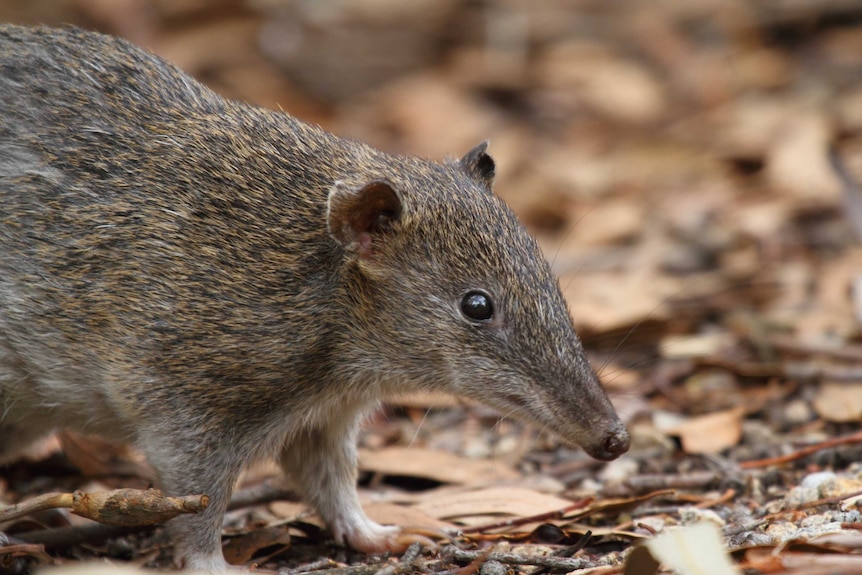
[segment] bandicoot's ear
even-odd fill
[[[489,141],[485,140],[471,150],[461,159],[459,163],[462,169],[471,176],[490,189],[493,183],[495,175],[495,163],[492,157],[486,153]]]
[[[330,235],[346,249],[356,253],[360,258],[369,259],[373,256],[377,242],[382,241],[380,236],[392,230],[392,224],[402,216],[402,202],[398,195],[390,184],[385,181],[380,180],[371,182],[360,188],[353,188],[340,181],[336,182],[330,191],[328,198],[327,220]]]

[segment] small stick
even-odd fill
[[[304,564],[292,569],[285,569],[279,570],[280,575],[298,575],[317,571],[321,571],[327,568],[331,568],[336,564],[331,558],[320,558],[313,562]]]
[[[769,458],[740,462],[739,466],[743,469],[751,469],[783,464],[800,459],[815,452],[847,444],[862,443],[862,429],[858,432],[848,435],[823,441],[798,450],[793,453]]]
[[[587,568],[591,565],[590,561],[580,558],[572,558],[536,555],[528,555],[513,553],[501,553],[497,552],[487,553],[483,551],[468,551],[450,547],[444,550],[444,555],[449,555],[457,562],[471,562],[480,557],[487,561],[495,561],[511,565],[531,565],[570,571]]]
[[[588,544],[592,536],[592,531],[587,530],[583,535],[575,544],[554,551],[551,556],[569,558],[582,549]],[[533,571],[530,575],[543,575],[550,570],[547,566],[542,566]]]
[[[380,569],[380,564],[361,564],[355,565],[313,571],[306,573],[312,573],[315,575],[375,575]]]
[[[408,573],[412,573],[416,571],[413,563],[419,556],[423,548],[422,543],[416,542],[411,544],[403,554],[398,563],[388,565],[378,570],[374,575],[400,575]]]
[[[772,335],[767,340],[770,345],[782,351],[793,353],[809,355],[821,355],[849,361],[862,361],[862,345],[847,345],[839,347],[800,341],[787,336],[777,335]]]
[[[49,493],[0,509],[0,523],[16,519],[42,510],[60,508],[68,508],[75,514],[107,525],[120,526],[143,526],[161,524],[181,514],[188,513],[198,513],[207,507],[209,499],[206,495],[178,497],[167,497],[157,490],[118,489],[110,491],[90,493],[79,491],[71,493]]]
[[[702,501],[694,505],[695,508],[701,509],[705,509],[719,505],[731,501],[737,494],[736,490],[729,488],[721,495],[717,498]]]

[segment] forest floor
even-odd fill
[[[851,0],[630,0],[485,0],[365,1],[201,0],[0,0],[0,21],[81,25],[122,36],[156,51],[226,96],[278,109],[389,151],[438,159],[462,154],[486,138],[497,164],[496,192],[511,204],[550,258],[587,351],[633,437],[630,453],[605,464],[482,406],[440,395],[409,396],[392,402],[367,423],[361,442],[360,490],[371,518],[433,534],[450,533],[435,549],[411,548],[406,555],[368,557],[333,545],[320,522],[301,502],[286,500],[274,466],[262,465],[247,472],[225,525],[226,554],[232,562],[287,573],[561,573],[649,575],[660,569],[643,550],[674,563],[648,542],[665,533],[676,537],[670,546],[721,573],[724,558],[744,573],[862,573],[862,192],[855,182],[862,182],[862,2]],[[40,565],[74,566],[87,559],[163,567],[170,563],[170,546],[161,529],[102,531],[78,517],[57,509],[0,526],[17,544],[0,548],[0,572],[21,573]],[[147,468],[132,451],[66,434],[0,472],[0,503],[16,503],[43,493],[148,486]]]

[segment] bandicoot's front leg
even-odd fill
[[[382,526],[367,517],[361,507],[356,489],[356,438],[358,426],[358,417],[347,425],[306,431],[296,436],[283,449],[280,460],[284,472],[295,481],[305,500],[312,504],[330,528],[337,543],[348,544],[354,549],[368,553],[400,550],[404,545],[398,542],[399,527]]]

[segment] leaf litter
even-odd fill
[[[319,519],[297,500],[270,464],[247,471],[225,524],[225,552],[234,562],[283,573],[633,573],[824,573],[862,573],[862,435],[862,258],[859,243],[862,226],[862,6],[854,2],[729,0],[721,3],[490,0],[486,1],[319,3],[316,10],[290,0],[160,0],[24,2],[0,0],[0,20],[27,23],[76,23],[127,37],[162,54],[229,97],[273,107],[391,151],[441,158],[488,138],[499,167],[497,189],[536,235],[553,264],[588,352],[632,433],[632,451],[618,461],[603,464],[482,406],[435,395],[396,398],[370,421],[362,438],[361,495],[369,515],[437,541],[437,548],[414,547],[402,556],[367,557],[333,545]],[[171,548],[158,527],[104,527],[54,507],[0,525],[9,542],[0,547],[0,572],[20,573],[51,566],[56,573],[97,572],[86,560],[112,560],[107,572],[169,565]],[[131,450],[64,433],[0,472],[0,503],[17,505],[52,491],[65,494],[148,488],[153,471]]]

